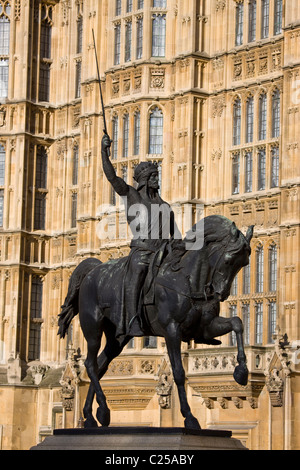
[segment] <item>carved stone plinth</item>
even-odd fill
[[[109,428],[75,429],[55,430],[53,436],[46,437],[44,441],[30,450],[105,450],[109,451],[124,450],[135,450],[139,451],[148,450],[228,450],[247,450],[240,441],[231,437],[231,431],[206,430],[194,431],[181,428],[116,427]]]

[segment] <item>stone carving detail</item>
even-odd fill
[[[60,380],[60,384],[62,387],[61,392],[62,404],[66,411],[72,411],[74,408],[74,401],[77,387],[80,381],[80,375],[82,367],[80,350],[76,351],[70,347],[68,351],[68,358],[66,367],[64,371]]]
[[[160,68],[154,68],[156,69],[151,69],[151,82],[150,87],[153,89],[163,89],[165,84],[165,70]]]
[[[226,5],[226,0],[216,0],[216,9],[217,13],[219,11],[223,11],[225,9]]]
[[[142,74],[141,70],[137,70],[134,74],[134,91],[137,92],[141,90],[142,82]]]
[[[237,397],[233,397],[232,400],[234,404],[236,407],[236,408],[240,409],[243,408],[243,400],[241,398]]]
[[[30,366],[27,372],[29,376],[31,374],[34,385],[39,385],[42,381],[45,376],[45,375],[49,368],[50,367],[46,365],[39,361],[34,361],[28,364]]]
[[[21,12],[21,0],[15,0],[15,20],[18,21],[20,20]]]
[[[8,359],[7,378],[8,383],[11,384],[16,384],[21,383],[21,361],[19,356],[18,354],[16,358],[13,357],[13,356]]]
[[[119,75],[117,75],[112,78],[112,95],[113,97],[117,97],[119,94],[120,88],[120,84],[119,79],[120,81]]]
[[[259,56],[259,71],[258,69],[259,74],[264,74],[268,73],[268,58],[267,51],[263,51]]]
[[[242,64],[242,60],[240,57],[234,60],[234,74],[233,79],[236,80],[241,80],[242,78],[242,73],[243,69]]]
[[[156,391],[159,397],[159,404],[162,409],[170,409],[171,407],[171,395],[172,385],[170,382],[170,372],[168,373],[164,373],[160,376],[158,384],[156,388]]]
[[[156,391],[159,398],[158,402],[162,409],[171,409],[171,396],[173,379],[171,371],[170,365],[165,358],[159,370],[159,374],[158,383],[156,387]]]
[[[213,118],[217,117],[221,117],[223,113],[224,108],[226,107],[225,98],[223,95],[212,99],[212,112],[211,114]]]
[[[278,70],[280,69],[282,64],[281,63],[281,48],[277,48],[272,51],[272,69],[273,71]]]
[[[271,404],[274,407],[283,407],[283,402],[284,390],[286,377],[288,377],[291,372],[289,359],[287,351],[288,351],[290,344],[288,340],[287,335],[281,335],[278,330],[276,334],[273,336],[275,341],[275,350],[272,356],[269,360],[269,363],[265,371],[266,381],[266,387],[269,393]]]
[[[132,375],[133,373],[133,361],[131,360],[116,360],[111,363],[107,372],[107,375],[113,375],[117,376],[128,375]]]
[[[229,371],[233,371],[236,364],[236,358],[234,354],[228,355],[221,354],[219,355],[215,355],[210,357],[208,356],[203,356],[194,358],[194,361],[192,369],[193,371],[202,372]]]
[[[0,127],[4,127],[6,124],[6,108],[4,107],[0,107]]]
[[[282,378],[279,376],[280,372],[278,369],[274,368],[268,375],[266,381],[266,386],[270,396],[270,400],[273,407],[281,407],[283,404],[283,398],[284,382]]]
[[[211,154],[211,157],[213,161],[216,159],[221,159],[222,155],[222,149],[220,148],[218,149],[214,149]]]
[[[154,360],[144,360],[142,361],[141,362],[140,373],[143,374],[154,374],[155,372],[155,365],[156,365]]]
[[[246,74],[247,78],[250,78],[255,76],[255,55],[253,54],[249,54],[246,61]]]
[[[79,127],[80,121],[81,110],[81,106],[76,106],[75,108],[74,106],[73,113],[72,128],[74,128],[74,129]]]

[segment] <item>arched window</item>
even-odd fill
[[[131,60],[132,39],[132,21],[127,21],[125,27],[125,62],[130,62]]]
[[[124,116],[123,121],[123,158],[127,158],[128,157],[129,141],[129,114],[126,113]]]
[[[122,1],[120,0],[116,0],[115,9],[115,15],[117,16],[121,15],[122,3]]]
[[[117,159],[118,155],[118,133],[119,121],[118,116],[115,116],[113,119],[112,124],[113,122],[112,137],[112,159]]]
[[[133,1],[131,0],[127,0],[126,7],[126,12],[129,13],[132,11],[133,3]]]
[[[240,190],[240,152],[238,152],[233,155],[232,162],[232,194],[238,194]]]
[[[245,176],[245,192],[251,192],[252,190],[253,170],[253,156],[252,151],[247,151],[245,154],[245,162],[244,166]]]
[[[167,0],[153,0],[153,7],[156,8],[166,8],[166,6]]]
[[[152,57],[165,57],[166,39],[166,14],[154,14],[152,21]]]
[[[52,58],[51,57],[51,47],[52,25],[51,19],[52,15],[52,10],[50,7],[48,12],[45,6],[43,6],[42,9],[42,22],[41,26],[40,47],[40,54],[41,58],[46,59]]]
[[[230,318],[237,317],[237,305],[235,304],[230,304],[229,309],[229,314]],[[230,344],[231,346],[235,346],[236,344],[236,336],[235,332],[232,332],[230,336]]]
[[[271,188],[278,187],[279,185],[279,146],[275,146],[271,148],[271,180],[270,184]]]
[[[140,113],[139,111],[135,113],[134,118],[134,155],[139,155],[140,151]]]
[[[262,246],[259,246],[256,252],[256,292],[258,293],[262,293],[263,291],[264,284],[263,280],[264,276],[264,251]]]
[[[163,111],[157,107],[152,110],[150,114],[149,127],[149,154],[163,154]]]
[[[274,35],[277,35],[282,33],[282,22],[283,8],[283,4],[282,0],[275,0],[274,11]]]
[[[10,43],[10,6],[9,2],[1,2],[0,5],[0,54],[1,56],[10,54],[9,53]]]
[[[233,109],[233,145],[240,145],[241,141],[241,101],[238,97],[234,102]]]
[[[77,224],[77,211],[78,201],[78,197],[77,193],[73,193],[72,195],[71,202],[71,228],[76,228]]]
[[[10,18],[11,8],[9,0],[5,2],[1,1],[0,4],[0,98],[8,98],[8,88],[9,66],[9,61],[10,39]]]
[[[238,276],[236,275],[232,282],[230,293],[231,296],[237,296],[238,288]]]
[[[52,27],[52,6],[44,5],[43,4],[41,12],[41,20],[40,43],[40,62],[39,85],[39,100],[42,101],[48,102],[50,98],[50,65],[48,61],[51,57],[51,49]]]
[[[136,59],[141,59],[143,54],[143,17],[137,19],[136,34]]]
[[[114,65],[118,65],[120,64],[121,52],[121,24],[116,24],[115,27],[115,34],[114,53]]]
[[[236,6],[236,22],[235,41],[235,45],[238,46],[243,44],[243,28],[244,8],[244,4],[239,2]]]
[[[251,286],[251,272],[250,261],[249,264],[243,268],[243,294],[250,294]]]
[[[272,97],[272,138],[279,137],[280,133],[280,91],[277,89],[274,93]]]
[[[277,249],[276,245],[271,245],[269,249],[269,291],[274,292],[276,291],[277,287]]]
[[[267,129],[267,96],[265,93],[260,96],[259,103],[259,140],[264,140],[266,139]]]
[[[41,337],[42,313],[43,287],[43,282],[38,276],[34,276],[32,280],[31,287],[30,312],[30,330],[29,335],[28,356],[28,360],[31,361],[40,359]]]
[[[35,184],[36,188],[45,189],[46,189],[47,185],[47,165],[48,167],[47,158],[47,153],[45,148],[41,146],[37,148],[36,169],[36,182]]]
[[[254,97],[250,96],[247,101],[246,114],[246,143],[248,143],[253,142],[253,138],[254,120]]]
[[[4,206],[4,195],[5,175],[5,149],[0,143],[0,225],[1,229],[3,226]]]
[[[268,342],[270,343],[274,343],[273,335],[276,333],[277,319],[277,304],[275,300],[273,300],[269,302],[268,309],[269,318],[268,319]]]
[[[72,179],[72,183],[73,185],[77,185],[78,183],[78,175],[79,157],[79,149],[78,145],[76,145],[73,150],[73,166]]]
[[[256,0],[250,0],[249,5],[249,12],[248,31],[248,42],[252,42],[255,41],[256,37],[256,18],[257,4]]]
[[[82,53],[83,35],[83,3],[79,2],[77,6],[78,7],[77,18],[77,38],[76,53]]]
[[[258,344],[262,344],[263,338],[263,303],[258,301],[255,305],[255,343]]]
[[[270,9],[269,0],[262,0],[261,7],[261,38],[263,39],[268,37],[269,35],[269,11]]]
[[[250,343],[250,304],[248,303],[243,303],[242,306],[242,319],[244,327],[244,341],[246,345],[249,345]]]
[[[261,148],[258,152],[257,157],[257,165],[258,163],[257,174],[258,178],[257,183],[257,188],[260,192],[260,190],[264,190],[266,187],[266,150],[265,148]]]
[[[4,186],[5,182],[5,149],[0,143],[0,187]]]

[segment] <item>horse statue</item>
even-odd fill
[[[193,415],[187,400],[185,388],[185,373],[181,358],[181,342],[193,340],[197,343],[208,344],[222,344],[215,338],[234,331],[237,339],[237,364],[233,376],[238,384],[246,386],[248,379],[248,372],[243,342],[243,325],[240,317],[224,318],[219,316],[221,302],[228,298],[232,281],[241,268],[248,265],[251,252],[250,244],[253,234],[253,226],[249,227],[246,236],[236,227],[235,223],[222,216],[208,216],[202,220],[203,225],[196,224],[185,238],[165,256],[153,281],[153,303],[143,304],[143,320],[142,331],[145,336],[153,336],[164,337],[180,401],[181,413],[185,419],[184,424],[187,429],[201,429],[198,421]],[[68,292],[60,314],[58,336],[64,337],[73,318],[79,313],[81,328],[87,343],[87,354],[85,366],[91,382],[84,407],[85,428],[98,427],[97,421],[92,414],[92,406],[95,395],[98,405],[96,417],[101,426],[110,426],[110,412],[100,382],[111,361],[121,353],[124,347],[134,335],[116,337],[116,326],[120,320],[115,317],[115,304],[121,296],[122,284],[122,273],[126,264],[126,257],[104,263],[94,258],[88,258],[80,263],[74,271],[70,279]],[[187,249],[186,242],[191,241],[191,234],[199,235],[202,229],[203,246],[197,249]],[[103,332],[106,337],[106,345],[98,357]],[[202,295],[203,273],[205,273],[205,296]]]

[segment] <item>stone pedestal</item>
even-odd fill
[[[195,431],[182,428],[116,427],[111,427],[107,428],[73,429],[55,430],[53,436],[46,437],[44,441],[30,450],[100,450],[113,451],[122,450],[126,451],[130,450],[141,451],[157,451],[166,450],[170,451],[205,450],[247,450],[239,440],[232,438],[232,431],[205,430]]]

